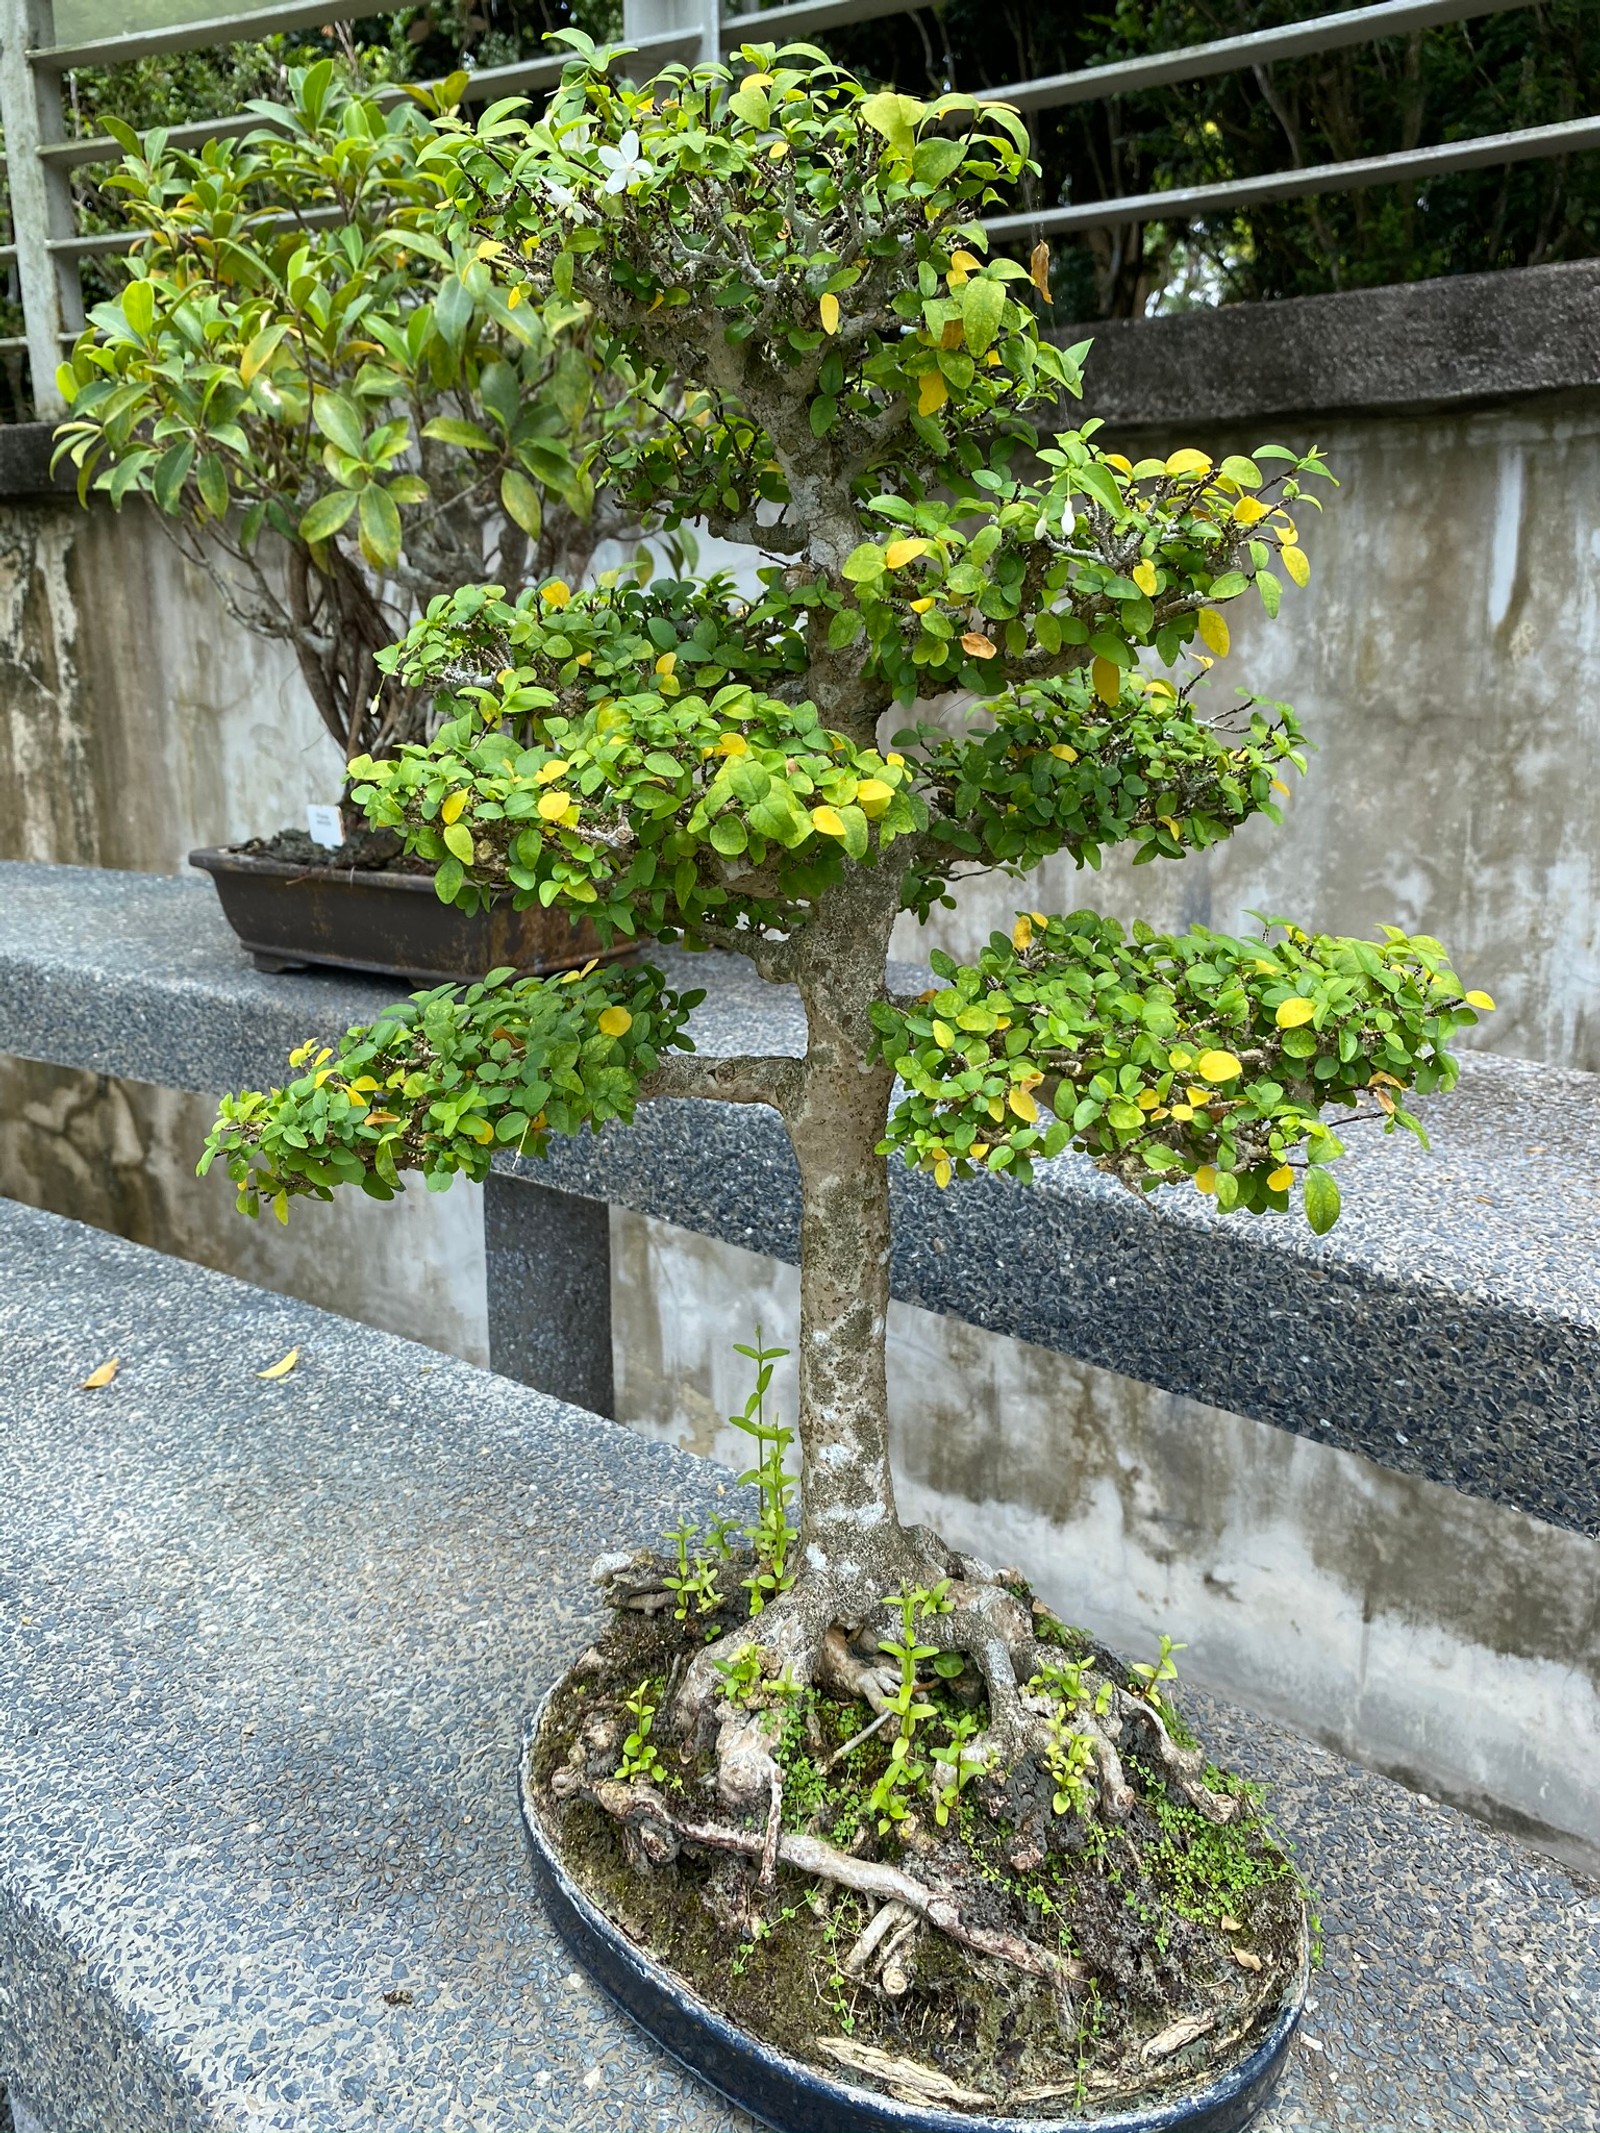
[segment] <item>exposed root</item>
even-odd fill
[[[981,1926],[965,1918],[953,1899],[892,1865],[855,1857],[814,1836],[789,1834],[778,1837],[777,1860],[803,1875],[827,1881],[884,1903],[897,1902],[919,1919],[977,1953],[1004,1961],[1061,1989],[1082,1975],[1082,1965],[1013,1933]],[[767,1847],[765,1834],[673,1815],[663,1795],[644,1783],[603,1782],[588,1789],[599,1806],[633,1831],[652,1830],[651,1842],[659,1847],[668,1841],[760,1859]]]
[[[887,1956],[887,1944],[894,1939],[901,1926],[915,1923],[915,1913],[896,1900],[881,1905],[851,1948],[840,1961],[840,1969],[846,1977],[858,1980],[868,1978]]]
[[[940,2106],[969,2110],[993,2110],[998,2099],[988,2093],[964,2087],[935,2070],[850,2039],[818,2037],[815,2046],[819,2054],[851,2072],[860,2073],[880,2082],[897,2098],[915,2105]]]
[[[1201,1775],[1205,1760],[1202,1751],[1181,1748],[1172,1738],[1161,1714],[1147,1698],[1118,1689],[1114,1705],[1122,1721],[1143,1725],[1149,1744],[1171,1787],[1209,1820],[1219,1825],[1234,1821],[1241,1807],[1239,1799],[1216,1793],[1204,1784]]]

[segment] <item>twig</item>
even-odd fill
[[[897,1713],[891,1704],[880,1712],[859,1732],[835,1752],[823,1766],[822,1774],[827,1775],[852,1752],[878,1732],[883,1725]]]
[[[774,1760],[770,1776],[771,1799],[757,1885],[764,1889],[770,1889],[774,1883],[781,1829],[781,1814],[783,1798],[783,1773],[780,1765]]]

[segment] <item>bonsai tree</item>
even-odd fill
[[[671,420],[606,434],[596,479],[668,525],[693,515],[767,558],[752,596],[726,581],[475,586],[437,598],[383,665],[409,688],[438,690],[442,722],[427,743],[355,765],[356,800],[438,863],[438,894],[532,899],[587,915],[603,932],[746,956],[763,978],[798,988],[808,1029],[804,1056],[701,1058],[689,1017],[698,998],[651,966],[572,973],[555,983],[508,973],[398,1007],[332,1049],[306,1048],[288,1088],[225,1100],[205,1162],[220,1155],[242,1208],[340,1188],[389,1197],[413,1170],[431,1186],[484,1175],[497,1150],[538,1155],[552,1136],[626,1123],[643,1099],[762,1104],[783,1121],[801,1180],[798,1490],[785,1470],[791,1431],[766,1414],[772,1351],[755,1348],[758,1511],[743,1540],[688,1534],[598,1567],[621,1606],[659,1627],[648,1665],[634,1641],[584,1662],[591,1673],[633,1665],[604,1719],[598,1694],[568,1706],[558,1754],[541,1766],[548,1799],[583,1798],[625,1831],[640,1874],[688,1848],[741,1856],[862,1895],[1071,1997],[1087,1974],[1137,1992],[1183,1958],[1201,1924],[1235,1987],[1227,1938],[1269,1851],[1246,1792],[1207,1766],[1164,1689],[1172,1657],[1128,1667],[1054,1620],[1014,1573],[997,1572],[899,1519],[889,1461],[884,1338],[889,1304],[890,1161],[931,1172],[940,1187],[985,1172],[1027,1183],[1039,1161],[1078,1151],[1137,1194],[1198,1189],[1232,1219],[1305,1219],[1324,1232],[1338,1211],[1332,1166],[1354,1119],[1421,1133],[1408,1097],[1449,1086],[1450,1036],[1489,1004],[1463,991],[1437,942],[1319,937],[1281,921],[1246,939],[1027,910],[970,967],[935,954],[933,984],[914,997],[885,978],[891,927],[982,868],[1020,877],[1053,852],[1174,860],[1273,814],[1282,771],[1303,765],[1292,713],[1246,700],[1210,713],[1198,686],[1230,652],[1225,609],[1249,596],[1275,615],[1285,582],[1304,584],[1301,525],[1322,463],[1280,447],[1214,460],[1195,448],[1132,462],[1103,446],[1096,424],[1057,428],[1085,351],[1043,341],[1035,324],[1043,261],[1029,269],[987,251],[979,214],[1026,167],[1027,141],[1013,113],[966,99],[870,95],[808,48],[745,47],[741,66],[671,71],[642,89],[577,38],[578,56],[542,119],[492,115],[429,148],[461,223],[517,309],[580,303],[662,393],[676,392]],[[1121,1830],[1145,1880],[1068,1942],[1049,1919],[1063,1860],[1106,1860],[1105,1831]],[[1180,1835],[1192,1864],[1205,1831],[1254,1830],[1228,1873],[1161,1882]],[[1116,1934],[1155,1890],[1137,1965]],[[967,720],[935,724],[916,707],[967,696]],[[1281,1991],[1294,1935],[1285,1927],[1264,1982]],[[866,1932],[841,1976],[871,1974]]]
[[[98,304],[58,378],[71,410],[57,449],[79,468],[79,494],[148,495],[185,555],[210,575],[232,615],[250,630],[290,643],[321,718],[343,754],[384,753],[423,735],[426,706],[375,662],[427,600],[489,570],[511,586],[583,574],[598,543],[629,535],[637,524],[612,490],[597,500],[591,469],[604,431],[638,421],[641,406],[583,306],[567,297],[536,305],[495,279],[468,230],[439,232],[443,184],[427,158],[438,110],[452,110],[468,77],[387,105],[359,92],[326,59],[289,72],[289,102],[253,101],[263,127],[189,155],[107,120],[127,154],[108,184],[146,234],[134,250],[133,277],[115,301]]]

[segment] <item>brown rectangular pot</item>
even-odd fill
[[[634,952],[627,942],[603,950],[589,921],[572,922],[564,912],[536,906],[517,912],[507,898],[471,915],[438,900],[430,876],[304,865],[218,848],[191,851],[190,864],[211,874],[228,921],[260,969],[279,971],[315,965],[347,968],[429,984],[477,979],[496,967],[511,966],[525,974],[562,970],[596,959],[613,959]]]

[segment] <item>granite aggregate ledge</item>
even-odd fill
[[[1299,1220],[1230,1220],[1190,1191],[1135,1200],[1077,1156],[1042,1165],[1033,1189],[988,1177],[939,1193],[928,1179],[896,1169],[893,1282],[898,1297],[1513,1506],[1577,1531],[1600,1533],[1600,1079],[1482,1053],[1467,1056],[1458,1090],[1426,1105],[1433,1149],[1364,1127],[1341,1168],[1345,1218],[1320,1240]],[[225,925],[206,881],[0,863],[0,1051],[204,1091],[281,1079],[293,1044],[372,1017],[397,991],[363,979],[256,972]],[[775,1116],[757,1107],[676,1101],[643,1106],[633,1127],[554,1146],[548,1161],[499,1167],[569,1193],[617,1203],[784,1260],[797,1256],[798,1192],[791,1154]],[[693,1029],[703,1051],[797,1052],[805,1034],[795,996],[762,983],[740,958],[665,953],[675,977],[708,989]]]
[[[718,1469],[435,1352],[46,1214],[0,1202],[0,1490],[0,2078],[47,2133],[747,2133],[751,2125],[666,2061],[572,1970],[534,1898],[518,1826],[513,1764],[524,1723],[545,1686],[594,1631],[586,1566],[598,1544],[633,1543],[717,1503]],[[1318,1889],[1328,1948],[1303,2036],[1261,2133],[1595,2133],[1600,2127],[1600,1893],[1536,1854],[1262,1721],[1193,1693],[1189,1701],[1219,1753],[1272,1785],[1276,1812]],[[103,1392],[79,1390],[86,1367],[115,1352],[123,1368]],[[293,1345],[302,1361],[284,1381],[255,1376]]]

